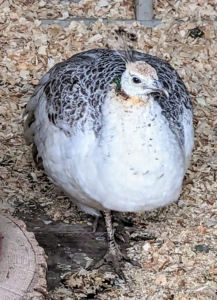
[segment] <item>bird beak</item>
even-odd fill
[[[152,91],[162,93],[168,98],[169,98],[169,94],[167,90],[165,88],[161,88],[159,89],[155,89]]]
[[[157,92],[162,93],[168,98],[169,98],[169,94],[167,90],[162,86],[161,82],[157,81],[159,80],[154,80],[153,89],[152,87],[153,92]]]

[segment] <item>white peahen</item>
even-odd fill
[[[115,241],[111,220],[111,210],[123,212],[134,212],[152,210],[166,205],[177,200],[180,194],[184,175],[188,167],[193,147],[193,137],[192,104],[187,89],[177,73],[168,62],[156,57],[140,52],[132,51],[131,56],[126,58],[124,51],[120,51],[101,49],[94,49],[74,55],[69,59],[56,65],[46,74],[41,79],[26,107],[24,115],[29,114],[25,124],[25,138],[28,144],[33,143],[34,155],[37,162],[41,160],[46,173],[52,182],[59,187],[70,197],[73,202],[87,213],[98,216],[103,212],[105,217],[109,246],[108,251],[104,257],[96,266],[111,262],[119,277],[124,277],[120,267],[120,261],[126,258],[121,252]]]

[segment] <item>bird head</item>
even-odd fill
[[[155,69],[148,64],[143,61],[138,61],[136,62],[127,63],[126,65],[126,69],[122,75],[121,80],[121,89],[130,97],[137,97],[143,99],[141,100],[146,100],[148,95],[151,93],[155,92],[164,93],[168,98],[169,96],[168,91],[164,88],[159,80],[156,72]]]

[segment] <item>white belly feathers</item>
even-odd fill
[[[135,105],[126,107],[114,100],[104,103],[103,114],[103,126],[99,135],[95,136],[93,132],[88,130],[69,137],[49,122],[44,112],[43,104],[35,111],[38,115],[36,119],[39,127],[45,128],[37,131],[35,141],[40,155],[43,159],[46,172],[53,182],[60,187],[68,194],[72,195],[79,200],[81,204],[97,209],[106,208],[110,210],[135,212],[149,210],[166,205],[178,199],[181,190],[183,177],[185,172],[186,156],[184,150],[180,148],[176,137],[169,128],[167,120],[161,113],[161,108],[156,102],[151,100],[145,105]],[[43,132],[43,136],[39,136],[39,132]]]

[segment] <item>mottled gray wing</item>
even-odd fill
[[[83,128],[88,121],[90,129],[92,127],[97,134],[101,127],[101,106],[105,98],[109,88],[109,84],[117,77],[120,77],[126,67],[124,62],[117,53],[106,50],[92,50],[77,54],[65,61],[54,66],[45,77],[46,80],[43,79],[27,106],[26,111],[34,109],[35,101],[40,102],[40,97],[44,94],[47,100],[47,105],[46,107],[49,120],[67,134],[71,135],[74,130]]]
[[[103,49],[96,49],[80,53],[73,56],[69,59],[56,65],[40,80],[39,85],[36,89],[25,110],[25,114],[35,109],[37,105],[40,105],[40,97],[45,96],[47,100],[46,110],[50,121],[64,131],[67,135],[71,135],[75,130],[84,128],[87,122],[89,128],[93,129],[96,134],[101,130],[101,108],[109,89],[109,85],[113,82],[115,78],[119,78],[125,70],[124,51],[118,51]],[[183,109],[191,111],[192,107],[191,102],[186,87],[175,70],[165,61],[157,57],[142,53],[133,51],[132,56],[133,61],[143,60],[156,69],[159,78],[169,93],[169,98],[166,98],[163,94],[153,93],[154,98],[162,108],[162,112],[169,121],[171,129],[177,136],[182,146],[184,142],[184,132],[182,122]]]

